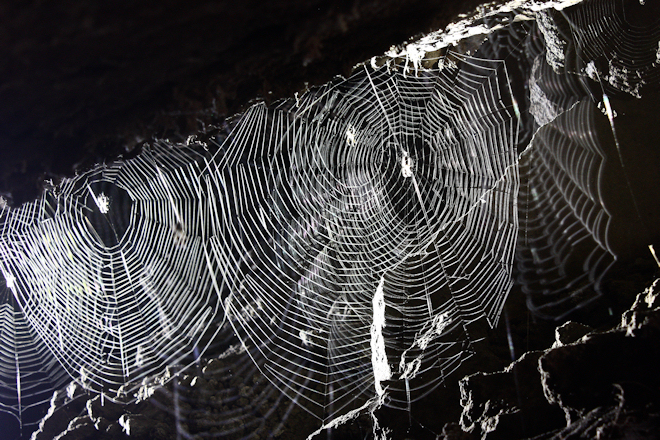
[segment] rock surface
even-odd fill
[[[637,298],[631,309],[623,314],[620,325],[608,330],[594,330],[571,321],[557,328],[553,347],[526,352],[502,371],[471,374],[460,380],[460,420],[450,421],[438,430],[409,428],[403,432],[395,427],[405,425],[395,413],[379,412],[380,425],[391,428],[388,438],[437,438],[446,440],[509,439],[563,440],[568,439],[651,439],[660,437],[660,348],[660,279]],[[90,396],[74,384],[54,396],[51,409],[32,439],[95,439],[106,440],[125,438],[164,440],[177,437],[177,431],[193,439],[211,435],[235,440],[251,435],[255,438],[304,438],[315,426],[314,421],[270,386],[258,373],[244,352],[233,347],[225,355],[203,361],[195,371],[182,372],[172,367],[145,382],[136,394],[137,401],[128,405],[119,405],[98,396]],[[370,434],[370,418],[366,415],[333,431],[332,439],[364,438]],[[429,408],[441,421],[446,414],[454,414],[449,400],[443,407]],[[420,409],[411,414],[420,420],[424,411]],[[452,396],[451,380],[446,388],[446,396]]]
[[[660,379],[657,373],[660,369],[660,280],[656,280],[645,292],[639,295],[630,310],[624,313],[620,324],[613,329],[602,331],[593,331],[581,324],[569,323],[557,328],[555,345],[547,350],[526,353],[502,372],[489,374],[477,373],[461,379],[462,406],[461,433],[454,426],[446,427],[444,439],[478,438],[497,439],[522,439],[527,438],[560,440],[581,438],[616,439],[657,439],[660,433]]]

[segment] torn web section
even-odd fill
[[[206,185],[215,193],[210,197],[214,231],[211,243],[211,263],[222,275],[227,289],[222,294],[227,316],[261,371],[280,390],[328,426],[340,417],[388,400],[385,396],[396,389],[405,393],[416,373],[423,372],[412,393],[391,402],[395,407],[429,392],[465,358],[469,337],[463,326],[483,317],[494,325],[508,289],[516,222],[513,208],[517,191],[516,180],[505,176],[515,170],[515,125],[503,64],[453,55],[439,61],[442,66],[412,75],[386,68],[376,70],[362,69],[346,81],[334,83],[272,108],[258,104],[247,111],[211,163]],[[396,373],[407,349],[403,365],[420,359],[419,370]],[[377,318],[384,311],[384,322]]]
[[[0,287],[0,425],[3,429],[3,437],[9,439],[27,438],[37,427],[39,421],[46,414],[53,392],[63,386],[70,379],[66,372],[48,350],[46,346],[30,326],[13,296],[13,281],[10,276],[8,281],[2,278]]]
[[[146,151],[136,159],[97,167],[52,189],[41,199],[10,212],[5,224],[6,231],[2,259],[5,271],[15,277],[15,293],[30,324],[69,374],[87,388],[105,393],[111,398],[131,400],[130,391],[135,382],[169,364],[180,361],[193,352],[202,335],[217,315],[218,305],[207,269],[203,250],[204,220],[198,216],[201,201],[194,186],[201,159],[195,151],[162,146]]]

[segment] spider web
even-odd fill
[[[237,339],[230,325],[225,325],[215,337],[216,344],[227,348],[222,353],[197,359],[191,367],[180,365],[167,366],[162,373],[144,379],[136,393],[137,399],[124,407],[124,414],[154,413],[155,408],[160,416],[152,424],[162,423],[162,412],[169,415],[176,429],[171,435],[183,438],[216,437],[229,440],[237,439],[277,437],[281,434],[289,415],[296,412],[296,404],[273,387],[259,371]],[[102,401],[97,396],[86,405],[95,407],[96,420],[102,420],[104,413]]]
[[[12,421],[6,419],[0,414],[3,428],[9,436],[20,436],[22,431],[27,433],[34,429],[37,421],[44,415],[45,408],[54,391],[62,387],[69,378],[64,370],[48,350],[46,346],[36,334],[17,305],[10,290],[3,281],[0,287],[0,354],[0,412],[10,416],[18,422],[18,432],[13,432]]]
[[[584,306],[598,297],[602,277],[614,262],[614,254],[608,246],[608,229],[611,217],[599,192],[605,178],[605,160],[607,156],[596,134],[595,117],[602,116],[590,101],[581,101],[568,111],[564,112],[536,133],[529,153],[524,155],[520,165],[522,186],[520,208],[525,214],[523,240],[517,257],[518,279],[527,295],[530,310],[546,318],[561,319],[575,309]]]
[[[202,202],[191,183],[198,174],[202,157],[192,150],[162,148],[148,151],[137,159],[97,167],[48,191],[42,199],[5,212],[0,220],[2,247],[2,268],[5,278],[13,280],[8,286],[30,326],[30,331],[43,341],[71,377],[77,378],[87,389],[105,393],[110,399],[131,400],[131,392],[143,377],[153,374],[164,366],[179,362],[192,352],[202,350],[197,344],[219,310],[203,247],[204,219],[197,214]],[[20,394],[30,398],[30,390],[23,387]],[[27,345],[19,348],[19,355],[31,347]]]
[[[450,54],[437,60],[437,67],[408,74],[386,67],[375,70],[365,67],[347,80],[334,83],[269,109],[260,103],[248,110],[216,155],[208,186],[216,191],[213,224],[219,227],[211,241],[212,253],[229,292],[224,301],[227,316],[244,344],[257,350],[252,356],[264,375],[283,392],[324,423],[384,399],[387,390],[387,405],[404,408],[431,391],[470,354],[468,324],[483,317],[494,326],[511,283],[510,274],[517,230],[516,121],[512,109],[504,63]]]
[[[42,199],[17,209],[5,209],[0,218],[0,264],[7,283],[2,303],[0,377],[9,392],[1,395],[1,410],[19,419],[27,406],[43,400],[42,386],[58,387],[63,379],[55,360],[86,387],[123,402],[146,396],[176,416],[180,435],[206,434],[239,438],[277,432],[296,405],[313,416],[317,426],[330,427],[382,405],[409,410],[412,403],[428,395],[472,354],[479,324],[496,325],[510,286],[515,251],[517,278],[534,314],[559,320],[601,296],[602,279],[616,260],[636,253],[624,248],[631,240],[644,247],[653,242],[654,214],[644,217],[632,205],[658,206],[655,194],[643,201],[629,162],[626,133],[638,128],[623,115],[632,108],[625,100],[657,97],[660,29],[658,18],[632,2],[587,1],[574,8],[534,13],[535,22],[522,20],[518,10],[476,22],[496,30],[464,43],[471,57],[425,43],[378,67],[379,60],[358,68],[354,74],[271,107],[257,103],[243,114],[226,140],[218,138],[201,147],[157,145],[136,159],[98,167],[49,190]],[[177,378],[154,395],[138,382],[169,366],[193,358],[206,377],[225,386],[217,397],[186,374],[155,376],[158,384]],[[230,331],[236,335],[227,339],[241,353],[202,364],[199,358],[217,330]],[[223,413],[211,428],[196,420],[196,403]],[[652,232],[638,239],[621,235],[632,223]],[[650,153],[635,161],[655,168],[660,159]],[[250,388],[239,381],[252,377]]]
[[[560,320],[592,303],[602,295],[605,276],[617,263],[648,254],[647,246],[657,244],[657,192],[651,189],[658,178],[656,170],[658,157],[639,136],[630,135],[641,130],[655,132],[654,128],[644,127],[624,113],[633,113],[633,107],[645,108],[652,115],[660,81],[657,52],[660,42],[660,22],[657,5],[643,5],[638,2],[586,1],[573,8],[557,11],[550,9],[537,14],[538,19],[528,38],[528,55],[532,65],[529,84],[530,108],[538,130],[520,160],[521,188],[519,203],[522,224],[516,260],[517,280],[527,295],[530,310],[541,317]]]

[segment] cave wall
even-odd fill
[[[445,26],[460,13],[470,12],[479,4],[479,0],[438,2],[391,0],[350,0],[330,2],[292,0],[268,3],[249,0],[241,3],[200,1],[192,4],[178,0],[133,3],[81,2],[69,0],[50,4],[42,1],[0,4],[0,59],[0,194],[16,206],[39,195],[45,179],[57,179],[109,159],[130,155],[143,141],[158,137],[179,140],[242,110],[251,99],[261,98],[269,101],[288,96],[308,85],[322,84],[337,74],[348,75],[354,65],[422,33]]]

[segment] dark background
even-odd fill
[[[446,26],[461,13],[472,12],[480,0],[457,1],[395,0],[350,0],[330,2],[311,0],[218,2],[169,0],[131,2],[81,1],[66,0],[53,2],[33,1],[0,3],[0,194],[16,206],[41,194],[44,180],[69,176],[96,163],[137,152],[141,143],[157,137],[179,141],[242,110],[253,98],[272,100],[289,96],[308,85],[322,84],[338,74],[348,75],[354,65],[418,34]]]

